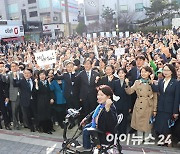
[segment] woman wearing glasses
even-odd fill
[[[155,91],[159,93],[158,103],[157,114],[155,122],[155,130],[158,135],[162,135],[161,134],[165,135],[165,137],[170,137],[172,124],[171,120],[176,120],[179,114],[178,109],[179,109],[180,95],[179,97],[180,91],[180,89],[178,81],[176,80],[177,76],[176,70],[175,69],[173,65],[169,64],[165,64],[164,68],[163,66],[163,71],[164,79],[160,80],[158,83],[158,85],[152,84],[152,88],[154,92]],[[166,145],[170,146],[172,142],[168,142]]]

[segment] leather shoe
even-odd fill
[[[48,134],[52,134],[52,132],[50,131],[48,132],[46,133]]]
[[[8,130],[13,130],[9,127],[11,126],[5,126],[5,129]]]

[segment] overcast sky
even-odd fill
[[[84,0],[76,0],[80,3],[83,3]]]

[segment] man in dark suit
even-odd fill
[[[35,114],[36,112],[36,108],[34,100],[33,90],[34,86],[34,80],[33,82],[31,78],[32,76],[32,70],[30,69],[25,69],[24,72],[24,78],[18,80],[16,72],[12,75],[14,75],[14,86],[20,88],[20,104],[22,107],[22,111],[28,126],[32,133],[33,132],[35,131],[33,123],[32,118],[36,118]]]
[[[138,55],[136,58],[136,66],[131,69],[127,75],[129,79],[132,83],[133,85],[135,81],[135,80],[140,79],[140,71],[145,62],[145,59],[144,55]]]
[[[90,59],[86,59],[84,62],[84,66],[85,70],[81,71],[76,77],[76,78],[75,82],[77,87],[79,88],[79,92],[80,104],[81,105],[83,109],[82,110],[81,118],[85,117],[88,114],[96,108],[97,104],[97,92],[96,88],[98,79],[99,78],[99,74],[95,71],[92,70],[92,61]]]
[[[0,62],[0,110],[3,116],[5,127],[8,130],[12,129],[10,127],[10,120],[7,113],[7,106],[9,102],[8,95],[8,87],[7,83],[3,81],[3,79],[2,75],[4,72],[4,63],[2,62]],[[2,129],[1,122],[0,120],[0,129]]]
[[[66,61],[66,67],[67,73],[63,73],[65,74],[59,76],[57,75],[53,78],[56,80],[64,80],[65,82],[65,86],[64,95],[66,100],[67,106],[67,108],[74,108],[78,109],[79,108],[78,93],[77,94],[78,90],[79,89],[76,89],[75,85],[74,85],[76,73],[74,71],[74,63],[71,61]]]

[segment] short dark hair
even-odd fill
[[[42,73],[46,75],[47,75],[47,72],[45,70],[41,70],[38,72],[38,76]]]
[[[113,101],[113,92],[111,88],[107,85],[101,85],[98,87],[98,91],[101,90],[106,96],[110,96],[110,97]]]
[[[90,62],[91,66],[93,64],[92,60],[90,58],[86,58],[83,63],[84,65],[86,62]]]
[[[109,64],[105,66],[105,70],[107,67],[111,67],[113,71],[112,74],[116,73],[115,72],[115,69],[113,65],[109,65]]]
[[[24,68],[24,72],[26,70],[30,72],[32,74],[33,73],[32,69],[26,68],[25,70]]]
[[[136,58],[136,60],[139,59],[145,60],[145,56],[141,54],[142,55],[137,55]]]
[[[121,68],[117,70],[117,74],[119,74],[120,71],[122,71],[126,74],[127,74],[127,70],[125,68]]]
[[[153,74],[153,71],[151,67],[147,66],[143,66],[140,71],[141,73],[142,69],[143,69],[148,72],[150,73],[150,75]],[[149,76],[149,77],[150,77],[151,76]]]

